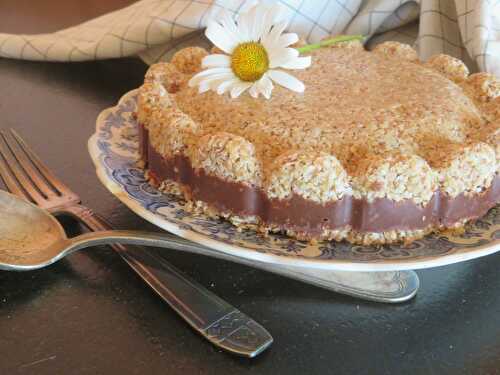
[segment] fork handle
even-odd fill
[[[161,257],[141,247],[116,244],[111,246],[148,285],[188,323],[205,338],[217,346],[232,353],[248,357],[254,357],[271,345],[273,338],[261,325],[202,286],[182,273]],[[68,214],[81,222],[92,231],[96,232],[114,229],[111,225],[103,218],[85,206],[77,205],[65,209],[59,213]]]

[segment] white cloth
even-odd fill
[[[315,42],[329,35],[342,34],[363,34],[370,37],[368,46],[383,40],[395,40],[415,44],[421,59],[424,60],[437,53],[445,53],[462,59],[472,68],[491,72],[500,77],[500,0],[422,0],[418,1],[404,0],[279,0],[288,10],[290,21],[289,30],[297,33],[309,42]],[[50,34],[26,35],[0,34],[0,57],[50,61],[79,61],[139,55],[148,63],[165,59],[181,47],[194,44],[208,44],[201,33],[209,16],[222,6],[236,13],[255,0],[142,0],[126,8],[107,14],[74,27]]]

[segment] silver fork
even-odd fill
[[[412,298],[416,293],[419,287],[419,279],[414,271],[368,272],[355,272],[320,270],[293,266],[277,265],[245,259],[220,252],[212,251],[211,256],[244,264],[324,288],[336,292],[362,299],[386,303],[399,303]],[[8,143],[10,149],[4,149],[5,157],[9,157],[10,153],[15,154],[7,161],[12,165],[18,165],[18,171],[15,176],[21,185],[31,187],[28,195],[13,182],[8,187],[14,193],[22,196],[55,214],[61,213],[71,215],[83,223],[90,229],[94,231],[106,230],[111,228],[104,220],[87,208],[79,205],[80,198],[57,179],[40,160],[15,131],[11,130],[11,134],[3,133],[3,140]],[[118,245],[114,247],[130,264],[144,257],[148,258],[150,264],[160,264],[169,272],[179,273],[178,270],[168,271],[171,267],[163,258],[146,251],[133,247],[128,247],[125,253],[123,246]],[[193,242],[165,233],[165,237],[169,237],[176,246],[181,245],[185,249],[189,248],[191,252],[206,254],[208,249]],[[163,298],[161,292],[165,287],[164,282],[156,285],[158,281],[147,277],[141,276]],[[21,170],[25,171],[31,178],[26,179],[25,175]],[[133,252],[135,259],[129,258]],[[45,178],[40,179],[39,173]],[[161,276],[155,278],[162,280]]]
[[[140,247],[132,246],[113,245],[112,247],[146,283],[188,323],[204,337],[217,346],[232,353],[248,357],[254,357],[271,345],[273,338],[262,326],[175,268],[163,258]],[[82,222],[92,231],[100,231],[112,229],[111,225],[88,208],[80,204],[80,198],[58,179],[49,170],[15,131],[0,133],[0,176],[10,192],[29,201],[54,214],[68,214]]]

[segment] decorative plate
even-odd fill
[[[359,246],[345,242],[325,241],[314,245],[289,238],[282,235],[271,235],[264,237],[251,230],[239,231],[227,221],[212,219],[200,214],[194,214],[184,210],[184,202],[176,196],[163,194],[150,185],[145,178],[143,170],[137,166],[138,157],[138,137],[135,120],[132,115],[136,105],[136,90],[124,95],[118,105],[102,112],[97,119],[96,133],[89,140],[89,152],[95,164],[98,176],[102,183],[129,208],[142,217],[167,231],[230,255],[257,261],[284,265],[355,271],[383,271],[428,268],[467,260],[490,254],[500,250],[500,205],[492,209],[487,216],[469,226],[462,235],[443,233],[430,235],[409,245]]]

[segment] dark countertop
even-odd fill
[[[415,300],[397,306],[370,303],[339,295],[247,267],[200,256],[176,253],[164,254],[170,261],[202,284],[264,325],[274,336],[275,342],[270,349],[254,360],[237,358],[217,350],[194,332],[134,274],[116,254],[105,248],[95,248],[72,256],[46,269],[27,273],[0,272],[0,374],[215,374],[219,375],[245,373],[274,374],[500,374],[500,276],[500,254],[451,266],[418,272],[423,284]],[[66,64],[26,62],[0,59],[0,129],[16,128],[46,163],[93,208],[121,228],[157,229],[127,209],[98,182],[86,146],[87,139],[93,133],[95,118],[102,109],[113,105],[123,93],[140,85],[146,66],[135,59]],[[75,21],[103,11],[75,8]],[[5,11],[1,3],[0,20],[15,13]],[[66,226],[71,231],[79,230],[72,222]],[[125,1],[114,1],[116,7]],[[18,17],[29,17],[23,12]]]

